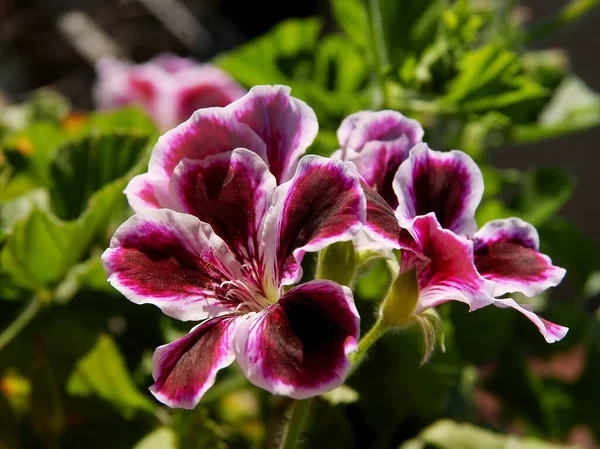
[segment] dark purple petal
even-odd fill
[[[378,247],[394,249],[415,249],[415,243],[413,238],[407,230],[400,227],[398,220],[390,206],[374,189],[367,185],[365,181],[361,179],[361,184],[366,200],[367,219],[363,230],[374,244],[371,247],[366,240],[355,241],[358,250],[378,249]]]
[[[419,288],[419,298],[415,313],[420,313],[450,300],[459,301],[467,304],[471,311],[494,303],[493,292],[493,284],[482,277],[477,271],[473,262],[473,246],[472,242],[449,231],[441,228],[434,215],[432,213],[414,219],[411,231],[418,245],[420,253],[415,254],[408,251],[403,251],[402,272],[416,265]]]
[[[548,343],[552,343],[559,341],[565,337],[569,329],[541,318],[533,312],[522,306],[512,299],[510,297],[505,299],[497,299],[495,305],[504,308],[509,307],[518,311],[531,321],[538,329]]]
[[[178,164],[185,158],[190,159],[202,159],[208,156],[231,151],[237,148],[245,148],[256,153],[266,161],[265,144],[248,126],[236,120],[225,108],[207,108],[199,110],[188,120],[160,137],[153,151],[149,165],[149,172],[155,175],[169,178]],[[165,186],[155,189],[155,193],[160,202],[169,197],[169,192],[163,190]]]
[[[347,357],[349,353],[356,351],[359,332],[359,318],[350,290],[331,281],[320,280],[306,283],[291,289],[275,304],[241,324],[235,336],[236,357],[245,374],[252,383],[274,394],[280,394],[299,399],[321,394],[342,384],[350,367]]]
[[[232,345],[235,333],[239,322],[244,319],[229,315],[208,320],[195,327],[185,336],[169,344],[157,348],[153,356],[153,377],[155,382],[149,389],[159,401],[171,407],[191,409],[196,406],[205,392],[214,384],[217,372],[231,364],[235,358]]]
[[[118,228],[102,258],[103,265],[108,275],[108,281],[127,298],[137,304],[151,303],[157,306],[167,315],[183,320],[199,320],[234,310],[238,303],[227,294],[230,286],[228,281],[240,278],[241,268],[226,245],[212,230],[208,224],[201,222],[195,217],[165,209],[155,209],[136,214]]]
[[[367,111],[361,111],[346,118],[342,123],[338,132],[338,136],[342,150],[342,158],[355,164],[361,176],[372,187],[395,209],[398,205],[398,200],[393,190],[393,183],[394,177],[400,165],[407,157],[410,149],[422,140],[423,134],[423,129],[417,121],[409,119],[396,111],[385,110],[377,112]]]
[[[298,160],[313,141],[318,131],[318,122],[314,111],[304,102],[291,96],[289,86],[255,86],[246,95],[226,108],[240,121],[246,124],[260,136],[265,143],[269,167],[279,184],[289,180],[294,173]]]
[[[274,285],[296,283],[301,277],[302,273],[300,265],[304,253],[318,251],[335,242],[350,240],[362,227],[366,218],[366,206],[358,175],[342,161],[311,155],[302,158],[293,179],[278,187],[273,197],[273,206],[269,212],[264,231],[264,239],[268,256],[273,259],[268,266],[275,267],[274,280]]]
[[[516,217],[507,219],[491,221],[482,227],[474,236],[474,249],[475,265],[482,276],[494,282],[495,286],[494,295],[499,296],[512,292],[520,292],[528,296],[534,296],[551,287],[558,285],[566,273],[564,269],[553,265],[549,257],[539,252],[539,238],[537,232],[533,226]]]
[[[478,167],[472,159],[464,153],[454,150],[446,153],[430,150],[426,144],[419,144],[411,150],[409,158],[400,166],[394,181],[394,189],[398,197],[399,205],[396,213],[401,220],[410,221],[412,218],[434,212],[441,226],[463,236],[472,236],[477,228],[474,216],[475,211],[481,200],[484,188],[482,175]]]
[[[239,261],[255,266],[255,273],[263,271],[259,247],[263,225],[271,203],[273,193],[276,187],[276,181],[263,160],[254,153],[245,149],[237,149],[232,152],[223,153],[200,160],[192,160],[186,159],[178,165],[171,181],[171,193],[173,201],[179,203],[181,211],[194,215],[204,222],[210,224],[215,233],[227,243]]]

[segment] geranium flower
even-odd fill
[[[472,311],[491,304],[516,309],[535,324],[548,342],[558,341],[566,335],[568,329],[540,318],[527,307],[519,304],[511,298],[501,298],[504,294],[519,292],[531,297],[561,282],[566,270],[552,265],[550,258],[539,252],[539,237],[534,227],[517,218],[491,221],[478,231],[474,215],[482,196],[484,187],[482,174],[473,160],[461,151],[439,152],[430,150],[426,144],[419,144],[411,150],[409,158],[400,166],[394,180],[394,189],[397,195],[396,224],[391,219],[392,211],[379,206],[376,224],[367,222],[365,230],[378,229],[378,233],[370,232],[370,236],[392,247],[402,248],[401,274],[415,269],[419,292],[413,313],[417,315],[446,301],[455,300],[466,303]],[[413,238],[413,244],[407,237],[407,233]]]
[[[171,207],[169,187],[171,178],[177,165],[184,159],[202,159],[209,156],[227,152],[239,148],[245,148],[254,152],[265,161],[278,184],[288,181],[294,173],[299,159],[313,141],[318,132],[318,123],[315,113],[306,103],[291,96],[289,86],[255,86],[243,97],[224,108],[218,107],[198,110],[185,122],[160,137],[152,155],[147,173],[134,177],[125,190],[130,205],[136,211],[161,207]]]
[[[170,179],[168,208],[143,211],[133,216],[118,229],[102,259],[111,284],[136,304],[152,303],[168,315],[181,320],[205,320],[184,337],[157,349],[153,358],[153,394],[168,406],[193,408],[214,381],[217,371],[237,360],[243,371],[252,383],[273,393],[302,398],[319,394],[341,384],[350,366],[347,356],[357,348],[359,320],[350,289],[330,281],[315,280],[284,290],[284,286],[295,284],[302,278],[301,260],[306,251],[318,251],[332,243],[351,239],[365,221],[365,201],[357,174],[342,162],[315,156],[302,157],[292,178],[279,186],[264,160],[257,153],[241,148],[195,160],[185,158],[178,163]]]
[[[162,54],[145,63],[134,64],[109,58],[101,59],[96,68],[98,79],[94,88],[94,96],[97,106],[102,109],[111,109],[134,104],[143,107],[161,129],[165,130],[173,127],[187,119],[197,110],[201,108],[227,105],[244,95],[246,91],[225,72],[218,68],[209,64],[200,64],[188,58],[184,58],[169,54]]]
[[[422,127],[416,120],[408,119],[399,112],[391,110],[381,111],[361,111],[350,115],[343,120],[337,132],[338,140],[341,148],[331,156],[353,162],[366,183],[376,191],[393,209],[398,206],[397,198],[393,190],[393,180],[399,166],[408,156],[410,149],[416,144],[421,142],[424,132]]]

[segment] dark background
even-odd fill
[[[167,50],[183,55],[195,54],[201,60],[209,58],[220,51],[229,49],[263,33],[276,23],[286,18],[329,13],[326,0],[305,0],[293,2],[268,2],[237,0],[181,0],[202,26],[205,38],[193,49],[185,46],[137,0],[0,0],[0,88],[13,101],[22,101],[30,90],[43,86],[50,86],[58,89],[71,98],[76,108],[86,109],[91,107],[90,88],[94,75],[92,65],[79,55],[57,27],[57,21],[61,15],[70,10],[86,11],[96,24],[119,44],[124,55],[138,61],[144,61],[159,52]],[[494,163],[501,167],[526,168],[533,165],[559,166],[577,176],[578,182],[575,194],[562,211],[563,216],[574,221],[600,246],[600,212],[598,208],[599,182],[597,143],[600,139],[600,128],[574,135],[532,145],[496,149],[492,156]],[[594,91],[600,91],[600,13],[596,11],[573,26],[565,29],[540,43],[541,48],[561,47],[568,51],[574,73],[581,77]],[[520,3],[528,8],[533,20],[546,16],[565,4],[566,0],[528,0]]]

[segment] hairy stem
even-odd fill
[[[298,400],[294,402],[290,418],[288,422],[281,442],[280,449],[296,449],[301,434],[304,426],[305,419],[307,415],[311,400],[309,397],[308,399]]]
[[[351,358],[352,366],[348,375],[349,376],[353,373],[364,358],[365,355],[369,348],[390,328],[380,317],[373,327],[369,331],[360,341],[358,345],[358,349],[356,353],[352,354]]]
[[[40,309],[41,303],[36,295],[17,317],[0,335],[0,351],[12,341],[26,326],[36,315]]]

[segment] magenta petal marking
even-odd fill
[[[199,110],[188,120],[160,137],[153,151],[149,165],[149,172],[170,176],[175,168],[183,158],[194,159],[202,159],[208,156],[233,150],[237,148],[246,148],[256,153],[266,161],[265,145],[258,135],[247,126],[234,118],[225,108],[207,108]]]
[[[208,320],[195,327],[186,335],[171,343],[157,348],[153,356],[153,376],[155,383],[149,388],[158,400],[170,407],[175,407],[191,409],[196,406],[205,392],[215,383],[216,375],[219,370],[228,366],[235,360],[232,345],[237,325],[244,319],[229,315]]]
[[[568,332],[568,328],[551,322],[540,317],[538,315],[519,304],[511,298],[504,299],[497,299],[495,305],[502,307],[509,307],[518,311],[531,321],[538,329],[548,343],[553,343],[562,340]]]
[[[276,181],[263,160],[257,154],[245,149],[237,149],[233,151],[212,156],[199,161],[184,159],[178,166],[171,181],[171,195],[179,201],[182,211],[194,215],[204,222],[210,224],[212,228],[229,246],[240,261],[258,263],[263,256],[258,253],[263,224],[272,201],[272,195],[276,187]]]
[[[538,252],[539,240],[537,232],[533,226],[518,218],[491,221],[482,227],[474,236],[474,254],[476,267],[483,277],[494,282],[495,286],[494,295],[498,296],[513,292],[520,292],[528,296],[534,296],[551,287],[558,285],[566,273],[564,269],[553,265],[549,257]]]
[[[153,176],[145,172],[144,174],[138,175],[131,179],[124,191],[125,194],[132,209],[136,212],[140,212],[144,210],[157,209],[161,207],[159,202],[154,193],[154,184],[160,182],[159,178]]]
[[[274,394],[286,395],[296,399],[300,399],[321,394],[342,384],[350,367],[347,357],[349,353],[356,351],[359,332],[359,318],[350,289],[332,282],[322,280],[309,282],[291,289],[275,304],[241,324],[235,336],[236,357],[245,374],[252,383]]]
[[[256,86],[251,89],[248,94],[227,107],[239,121],[246,124],[260,136],[265,143],[269,167],[279,184],[289,180],[294,173],[298,160],[312,143],[318,132],[318,122],[314,111],[304,102],[291,96],[289,87],[277,85],[275,86]]]
[[[385,110],[377,112],[363,111],[351,115],[343,121],[338,131],[338,136],[343,153],[342,158],[354,163],[363,179],[372,187],[395,209],[398,205],[398,200],[393,190],[393,180],[398,168],[407,157],[410,149],[422,140],[423,134],[423,129],[417,121],[409,119],[396,111]]]
[[[426,144],[419,144],[411,150],[409,158],[400,166],[394,181],[394,189],[398,197],[399,203],[397,214],[400,219],[406,221],[418,216],[433,212],[443,228],[448,229],[459,235],[472,236],[477,228],[474,216],[475,211],[481,200],[484,188],[482,175],[478,167],[470,157],[462,152],[454,150],[446,153],[430,150]]]
[[[279,186],[274,194],[273,203],[265,225],[265,242],[275,242],[264,244],[276,248],[276,252],[270,251],[269,255],[272,259],[271,266],[275,267],[274,282],[278,284],[293,284],[301,278],[302,272],[300,265],[304,253],[318,251],[335,242],[350,240],[362,227],[366,218],[366,206],[365,199],[358,176],[343,162],[309,154],[301,159],[294,177],[288,182]]]
[[[234,310],[238,303],[226,297],[228,285],[223,283],[240,277],[241,268],[225,243],[212,230],[209,225],[201,222],[195,217],[165,209],[157,209],[136,214],[118,228],[102,258],[103,265],[108,275],[108,281],[127,298],[137,304],[151,303],[159,307],[165,314],[181,320],[199,320]]]
[[[415,313],[419,313],[443,303],[452,300],[463,302],[469,306],[470,311],[492,304],[495,300],[492,296],[493,290],[493,284],[479,275],[473,263],[473,246],[472,242],[449,231],[441,228],[433,213],[414,219],[411,231],[419,247],[421,254],[414,255],[403,251],[403,271],[416,264],[419,287],[419,300]]]

